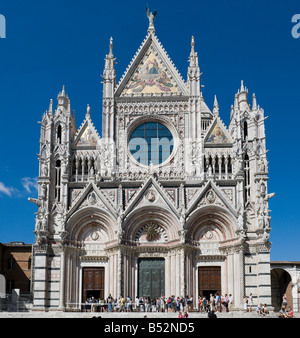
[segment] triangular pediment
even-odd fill
[[[93,124],[91,120],[89,115],[86,115],[86,118],[77,132],[74,139],[73,146],[76,147],[96,147],[98,142],[100,141],[100,137]]]
[[[72,203],[72,204],[67,213],[67,217],[69,217],[75,213],[78,210],[85,207],[94,207],[103,209],[107,211],[116,217],[117,213],[115,207],[110,199],[98,188],[94,182],[90,182],[78,195],[76,199]]]
[[[151,96],[179,96],[188,94],[186,86],[181,76],[158,40],[155,35],[149,34],[138,51],[121,80],[116,90],[116,96],[124,97]]]
[[[231,138],[229,133],[223,123],[217,115],[211,125],[208,129],[204,138],[204,141],[205,145],[213,146],[218,145],[231,145],[233,142]]]
[[[229,210],[232,214],[236,216],[236,211],[230,200],[226,194],[211,180],[209,180],[204,187],[196,192],[187,208],[187,215],[191,214],[196,208],[206,205],[217,205]]]
[[[170,195],[156,180],[153,176],[150,176],[138,191],[135,193],[127,207],[125,211],[125,217],[133,210],[139,207],[148,206],[156,206],[163,207],[167,209],[171,209],[171,211],[177,215],[177,210],[172,199]]]

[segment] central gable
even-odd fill
[[[141,46],[121,80],[116,91],[115,95],[120,97],[145,96],[157,96],[172,95],[176,96],[187,95],[187,89],[183,80],[179,73],[155,36],[150,34]]]

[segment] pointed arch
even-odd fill
[[[215,205],[207,206],[209,205],[198,208],[191,213],[186,223],[187,237],[193,242],[199,242],[203,237],[207,231],[211,231],[213,235],[217,241],[224,241],[235,238],[235,231],[237,228],[236,220],[234,216],[227,210],[222,207]]]
[[[128,240],[135,240],[138,234],[141,230],[147,223],[152,222],[163,229],[161,231],[163,237],[169,241],[172,241],[178,239],[179,223],[177,216],[170,211],[163,207],[153,206],[143,206],[135,209],[127,216],[123,223],[123,228],[125,232],[124,238]]]
[[[110,213],[103,209],[102,208],[89,206],[80,209],[73,214],[69,219],[66,225],[66,229],[69,233],[69,239],[72,241],[80,242],[84,241],[93,230],[98,229],[103,235],[102,242],[108,243],[114,240],[115,228],[116,220],[112,217]]]

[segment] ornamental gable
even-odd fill
[[[216,117],[209,129],[208,129],[204,138],[205,145],[211,146],[220,145],[230,145],[233,143],[229,134],[219,117]]]
[[[121,80],[116,91],[115,96],[125,97],[150,96],[178,96],[187,95],[187,89],[183,79],[156,37],[150,33],[138,51]]]

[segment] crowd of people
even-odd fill
[[[243,298],[243,303],[244,311],[247,312],[252,312],[254,305],[254,301],[252,293],[251,292],[248,298],[246,295]],[[269,314],[269,308],[268,310],[267,304],[258,303],[255,310],[257,314],[265,316],[265,315]]]
[[[168,297],[162,296],[157,298],[143,297],[137,297],[133,300],[132,297],[125,297],[121,296],[117,298],[113,298],[111,294],[105,299],[95,299],[93,296],[87,299],[84,307],[85,311],[100,312],[106,311],[115,312],[130,312],[134,311],[141,312],[176,312],[183,311],[187,312],[193,310],[193,298],[188,296],[184,297],[178,297],[172,296]]]
[[[188,312],[194,311],[205,312],[219,312],[223,311],[226,312],[233,311],[233,298],[231,294],[227,295],[227,294],[219,296],[217,292],[216,294],[210,294],[210,298],[203,296],[199,296],[197,301],[194,300],[192,296],[179,297],[173,296],[167,297],[163,295],[160,297],[155,298],[145,297],[137,297],[133,300],[132,297],[125,297],[121,296],[117,298],[113,298],[111,294],[105,299],[97,299],[91,296],[86,301],[84,308],[85,311],[100,312],[106,311],[115,312],[130,312],[134,311],[139,312],[178,312],[180,316],[185,318],[188,316]]]
[[[288,309],[288,306],[287,297],[285,293],[282,298],[282,304],[281,309],[278,314],[279,318],[294,318],[294,315],[293,310],[289,307]]]
[[[87,299],[84,307],[84,311],[89,312],[102,312],[106,311],[113,312],[174,312],[178,313],[178,318],[188,318],[188,313],[192,311],[207,312],[209,317],[215,317],[218,312],[233,312],[233,296],[230,294],[220,295],[216,293],[209,296],[210,297],[199,296],[197,301],[194,300],[192,296],[180,297],[171,296],[167,297],[163,295],[160,297],[155,298],[145,297],[137,297],[133,300],[132,297],[125,297],[121,296],[117,298],[113,298],[111,294],[105,299],[95,299],[93,296]],[[244,312],[250,312],[254,311],[259,315],[265,316],[269,314],[269,310],[266,304],[259,303],[254,310],[254,302],[252,292],[247,298],[246,294],[243,299]],[[286,296],[284,294],[281,309],[278,315],[281,318],[293,318],[294,316],[292,309],[288,307]]]

